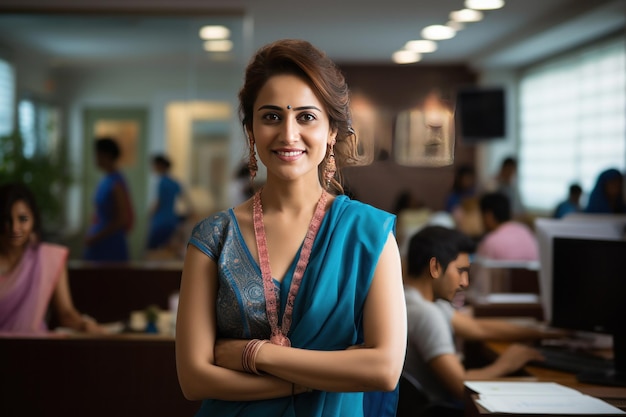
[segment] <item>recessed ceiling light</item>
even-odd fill
[[[427,27],[422,30],[421,34],[423,38],[431,40],[443,40],[453,38],[457,32],[454,29],[448,26],[440,25],[432,25]]]
[[[465,27],[464,23],[463,23],[456,21],[450,20],[452,21],[447,22],[446,25],[447,26],[453,29],[458,32],[459,31],[463,30]]]
[[[470,9],[481,10],[492,10],[502,8],[505,4],[504,0],[465,0],[465,7]]]
[[[395,63],[400,64],[406,64],[413,63],[417,62],[421,60],[421,55],[417,52],[406,50],[401,50],[396,52],[392,55],[392,59]]]
[[[232,50],[233,45],[232,41],[228,40],[209,40],[204,43],[204,49],[209,52],[227,52]]]
[[[437,45],[435,41],[429,40],[411,40],[406,43],[404,49],[420,53],[429,53],[433,52],[437,50]]]
[[[199,32],[199,37],[206,40],[221,39],[226,39],[230,37],[230,31],[227,27],[219,25],[209,25],[201,28]]]
[[[459,22],[477,22],[483,19],[483,14],[481,11],[472,9],[461,9],[463,10],[452,11],[449,16],[452,21]]]

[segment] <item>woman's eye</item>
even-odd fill
[[[315,115],[314,115],[310,113],[304,113],[299,116],[300,121],[301,120],[307,122],[313,121],[316,119]]]
[[[268,113],[262,116],[263,120],[270,121],[277,121],[280,119],[278,115],[274,113]]]

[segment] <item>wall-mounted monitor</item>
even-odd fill
[[[504,88],[500,87],[466,87],[458,90],[456,96],[456,103],[455,114],[458,136],[463,143],[474,143],[487,140],[503,139],[506,135],[506,96]]]

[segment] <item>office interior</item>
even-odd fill
[[[565,130],[573,139],[598,134],[597,150],[563,141],[549,148],[528,148],[528,109],[522,99],[531,75],[610,48],[626,50],[626,3],[622,0],[554,0],[539,2],[507,1],[502,11],[485,11],[485,20],[516,27],[500,36],[471,30],[482,22],[468,23],[457,34],[454,46],[446,47],[446,39],[439,42],[441,58],[425,53],[419,63],[393,64],[388,46],[364,45],[349,31],[355,24],[377,32],[394,32],[394,20],[384,14],[390,8],[424,13],[419,22],[446,23],[448,11],[463,7],[463,1],[387,2],[383,5],[322,1],[304,6],[286,2],[163,0],[92,1],[78,5],[72,1],[4,0],[0,3],[0,62],[10,70],[9,114],[0,121],[4,143],[10,142],[11,133],[20,131],[24,157],[47,162],[30,170],[26,180],[56,201],[44,203],[51,221],[45,228],[51,240],[70,247],[70,276],[76,304],[103,322],[130,322],[136,312],[156,303],[166,312],[179,283],[182,254],[149,257],[145,249],[149,208],[155,197],[155,175],[151,172],[150,157],[161,152],[171,157],[173,174],[190,193],[196,220],[230,207],[235,173],[247,156],[247,144],[238,115],[237,95],[248,59],[261,44],[283,37],[304,37],[316,45],[316,35],[338,21],[345,21],[345,29],[331,55],[343,71],[351,89],[354,126],[360,138],[375,150],[371,165],[346,169],[343,179],[353,197],[387,211],[393,211],[397,196],[408,189],[430,213],[442,212],[458,166],[474,166],[479,184],[490,182],[504,158],[512,156],[518,159],[518,179],[527,210],[523,220],[534,229],[536,219],[548,219],[572,182],[582,183],[585,201],[601,169],[614,167],[626,174],[626,85],[621,74],[621,96],[597,112],[596,126],[570,126],[560,110],[546,105],[542,129]],[[171,329],[142,339],[138,331],[120,347],[110,340],[104,346],[90,338],[77,347],[70,341],[39,340],[40,346],[28,340],[9,346],[3,337],[0,349],[26,357],[45,350],[46,372],[65,373],[64,381],[89,378],[87,384],[110,390],[102,413],[120,410],[158,415],[175,408],[191,416],[199,404],[183,399],[176,380]],[[130,239],[132,261],[125,265],[96,266],[81,262],[83,237],[91,221],[93,192],[100,177],[94,162],[92,141],[100,134],[124,137],[123,171],[129,182],[136,219]],[[440,163],[408,158],[398,150],[402,130],[397,120],[407,112],[423,110],[429,96],[447,111],[449,161]],[[504,133],[496,137],[473,140],[463,137],[454,113],[459,92],[495,88],[504,91]],[[41,403],[66,398],[69,405],[57,407],[59,415],[69,415],[89,404],[56,390],[45,393],[28,377],[41,371],[31,367],[26,374],[13,361],[0,364],[15,373],[14,386],[32,388]],[[205,52],[198,36],[199,27],[207,24],[228,26],[233,47],[229,52]],[[303,19],[311,9],[320,22],[315,28],[290,21],[280,10],[296,8]],[[81,358],[78,365],[68,365],[68,355],[80,355],[81,348],[100,359],[103,351],[113,352],[116,362]],[[117,380],[133,364],[147,373],[133,372],[131,388]],[[611,70],[604,67],[587,78],[595,89]],[[29,404],[26,394],[15,395],[22,409],[43,410],[43,405]],[[537,8],[534,14],[505,13],[507,8]],[[419,35],[418,24],[396,47]],[[626,72],[624,52],[616,58],[618,70]],[[534,305],[520,314],[543,318]],[[373,50],[372,56],[358,55],[363,48]],[[601,138],[617,135],[622,139],[603,142]],[[471,44],[463,44],[463,30],[467,31]],[[91,368],[90,377],[76,367]],[[330,43],[321,35],[319,47]],[[585,107],[582,100],[571,107]],[[328,13],[335,17],[322,23]],[[264,180],[262,169],[256,183]],[[542,266],[530,268],[539,274]],[[397,32],[407,28],[398,23]]]

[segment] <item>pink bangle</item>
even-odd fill
[[[258,371],[256,367],[256,358],[260,349],[262,345],[269,342],[269,340],[251,339],[246,345],[242,353],[242,367],[244,371],[252,374],[261,375],[261,372]]]

